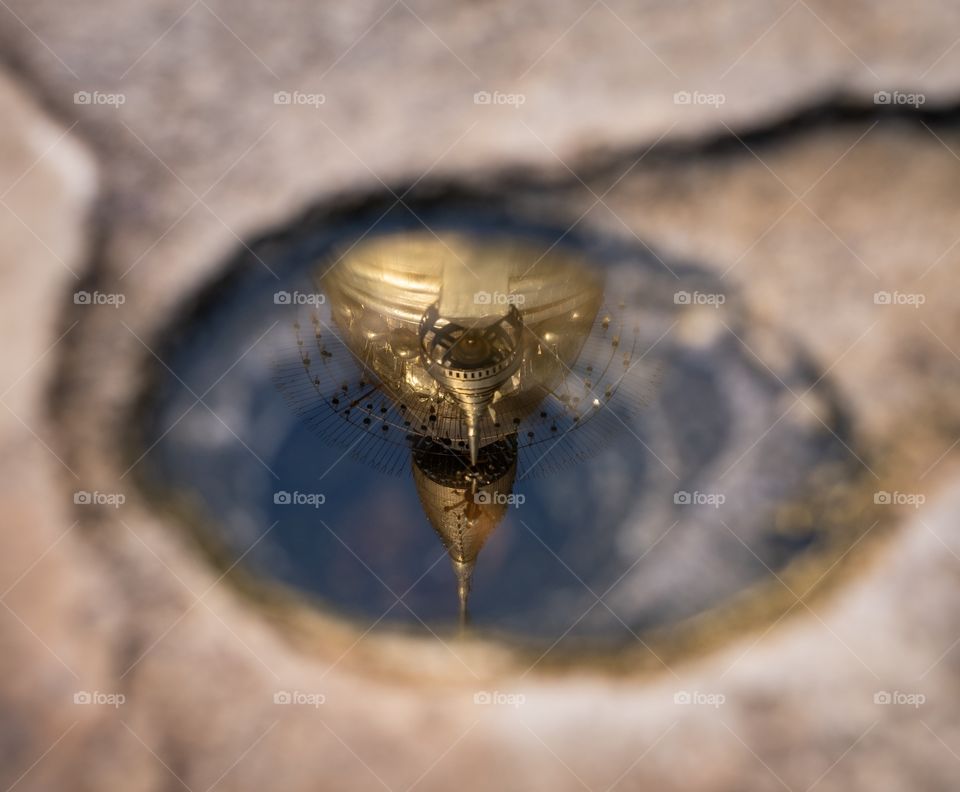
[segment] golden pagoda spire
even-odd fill
[[[431,524],[449,554],[456,578],[461,629],[469,623],[468,601],[476,561],[481,549],[505,516],[516,472],[516,442],[514,438],[479,448],[477,465],[469,465],[468,455],[432,445],[423,445],[413,454],[413,471],[419,499]]]

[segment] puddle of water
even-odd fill
[[[252,246],[280,279],[248,260],[173,334],[164,359],[175,375],[160,374],[149,397],[146,435],[151,485],[189,499],[218,543],[257,577],[306,593],[319,605],[360,622],[444,629],[458,620],[458,593],[469,591],[474,627],[538,643],[619,644],[723,606],[797,562],[836,544],[837,532],[860,529],[836,524],[829,509],[858,475],[842,405],[799,349],[749,317],[734,293],[688,262],[661,261],[640,247],[559,235],[564,230],[462,222],[447,215],[425,218],[433,231],[394,211],[373,226],[329,228],[319,224]],[[810,410],[794,405],[803,393]]]

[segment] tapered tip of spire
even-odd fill
[[[473,569],[475,565],[475,561],[458,561],[452,559],[452,563],[457,580],[457,588],[459,604],[459,620],[461,631],[465,629],[469,623],[468,597],[471,589]]]
[[[477,433],[476,416],[473,412],[467,414],[468,430],[468,441],[471,466],[475,468],[477,464],[479,449]]]
[[[470,458],[472,467],[476,467],[478,460],[478,448],[477,437],[475,432],[468,435]]]

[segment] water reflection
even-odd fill
[[[660,661],[624,653],[625,646],[662,645],[692,631],[714,634],[779,618],[795,603],[786,592],[817,580],[877,518],[863,510],[862,469],[849,449],[858,447],[840,396],[799,346],[748,311],[733,288],[699,265],[650,251],[639,244],[487,215],[446,201],[443,208],[417,207],[432,231],[400,210],[373,210],[350,224],[318,213],[241,251],[224,279],[172,326],[146,390],[137,456],[150,449],[137,471],[159,507],[171,505],[214,559],[258,603],[282,600],[292,611],[355,624],[361,633],[390,626],[442,632],[457,615],[457,596],[469,595],[474,631],[525,643],[559,661],[565,653],[612,649],[627,663]]]
[[[588,456],[618,426],[629,430],[630,413],[641,406],[657,367],[644,363],[639,326],[627,327],[623,302],[605,307],[603,273],[574,254],[517,242],[481,245],[453,234],[440,236],[423,233],[391,236],[357,244],[313,273],[317,293],[296,298],[308,307],[293,306],[297,357],[277,362],[277,383],[294,407],[318,433],[376,467],[397,471],[411,463],[418,495],[427,517],[449,554],[456,575],[461,624],[467,622],[467,599],[478,554],[511,505],[523,500],[512,492],[522,452],[522,476],[549,460],[552,466]]]

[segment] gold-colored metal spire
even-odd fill
[[[459,605],[459,622],[461,633],[465,631],[470,622],[468,600],[472,584],[472,576],[475,565],[475,561],[464,562],[458,561],[452,559],[452,563],[457,580],[457,589]]]
[[[413,454],[413,472],[418,494],[427,516],[449,555],[456,578],[460,626],[463,631],[469,623],[469,597],[476,560],[483,546],[503,519],[507,508],[507,497],[511,491],[516,472],[516,447],[512,441],[479,448],[478,465],[468,465],[466,455],[448,452],[432,453],[426,447]]]

